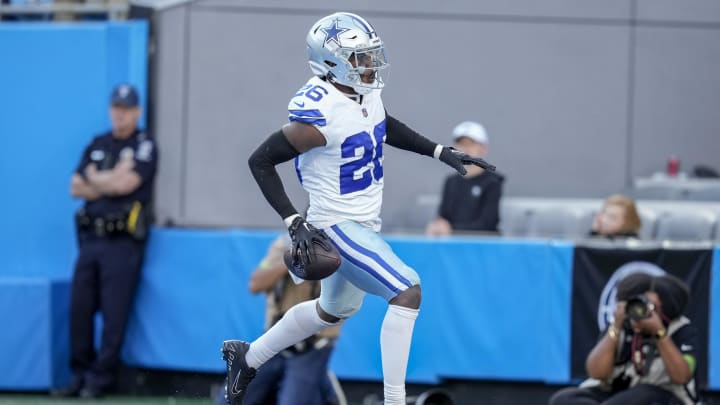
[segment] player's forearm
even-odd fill
[[[410,128],[406,125],[395,118],[386,114],[386,130],[387,134],[386,143],[391,146],[401,149],[414,152],[425,156],[436,157],[435,154],[438,144],[426,138]]]
[[[298,213],[290,201],[285,191],[284,186],[280,177],[276,170],[275,165],[285,162],[292,159],[299,153],[295,150],[281,131],[277,131],[269,137],[253,152],[248,161],[249,166],[253,176],[266,199],[279,215],[284,219],[289,217]]]
[[[667,373],[673,383],[680,384],[684,384],[688,382],[692,375],[689,365],[670,337],[665,337],[657,341],[657,347],[660,354]]]

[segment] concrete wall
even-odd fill
[[[450,143],[449,132],[458,121],[472,118],[486,125],[492,142],[489,158],[507,176],[506,196],[599,197],[625,189],[634,176],[645,176],[662,169],[669,154],[678,154],[686,170],[699,163],[715,164],[720,151],[720,40],[720,3],[714,0],[566,0],[404,1],[383,2],[375,0],[348,4],[345,10],[360,13],[371,21],[385,42],[392,66],[384,96],[388,110],[428,137]],[[157,20],[156,125],[163,156],[158,186],[159,219],[187,225],[279,226],[280,222],[262,197],[247,168],[247,156],[266,136],[286,122],[286,101],[310,76],[304,49],[305,32],[315,20],[335,10],[335,3],[317,0],[303,2],[302,7],[291,1],[266,1],[204,0],[163,11]],[[389,148],[385,162],[386,193],[383,215],[386,221],[403,216],[417,195],[439,192],[443,177],[451,172],[438,162]],[[280,169],[290,196],[300,208],[305,198],[288,163]]]

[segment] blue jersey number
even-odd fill
[[[316,102],[320,101],[324,95],[328,95],[328,91],[324,88],[318,85],[313,86],[312,84],[307,84],[300,89],[294,96],[295,97],[304,95],[308,98]]]
[[[355,160],[346,163],[340,166],[340,193],[345,194],[363,190],[371,185],[373,178],[378,182],[383,176],[383,171],[381,160],[383,153],[383,140],[386,133],[386,128],[385,121],[383,121],[374,127],[372,138],[369,133],[365,131],[350,136],[341,144],[341,157],[346,158],[357,157],[356,152],[357,148],[362,148],[362,154]],[[361,177],[356,178],[355,174],[362,171]],[[372,171],[369,165],[372,161]],[[375,141],[373,144],[373,137]]]

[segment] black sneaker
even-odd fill
[[[50,391],[50,396],[57,398],[66,398],[77,397],[82,389],[84,384],[84,379],[75,375],[69,385],[59,389],[54,389]]]
[[[226,398],[229,405],[242,405],[247,386],[255,376],[256,372],[255,368],[251,368],[246,364],[245,356],[250,347],[249,343],[238,340],[228,340],[223,343],[222,349],[223,357],[227,365],[227,379]]]
[[[97,399],[101,398],[105,396],[105,391],[99,387],[85,386],[79,393],[79,397],[85,399]]]

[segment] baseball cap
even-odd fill
[[[459,124],[454,128],[453,133],[453,140],[456,140],[461,137],[467,137],[479,143],[488,144],[489,140],[485,128],[480,124],[476,122],[470,121],[466,121]]]
[[[116,86],[112,93],[111,98],[111,105],[122,105],[128,107],[137,107],[139,104],[139,96],[137,91],[132,85],[128,84],[121,84]]]

